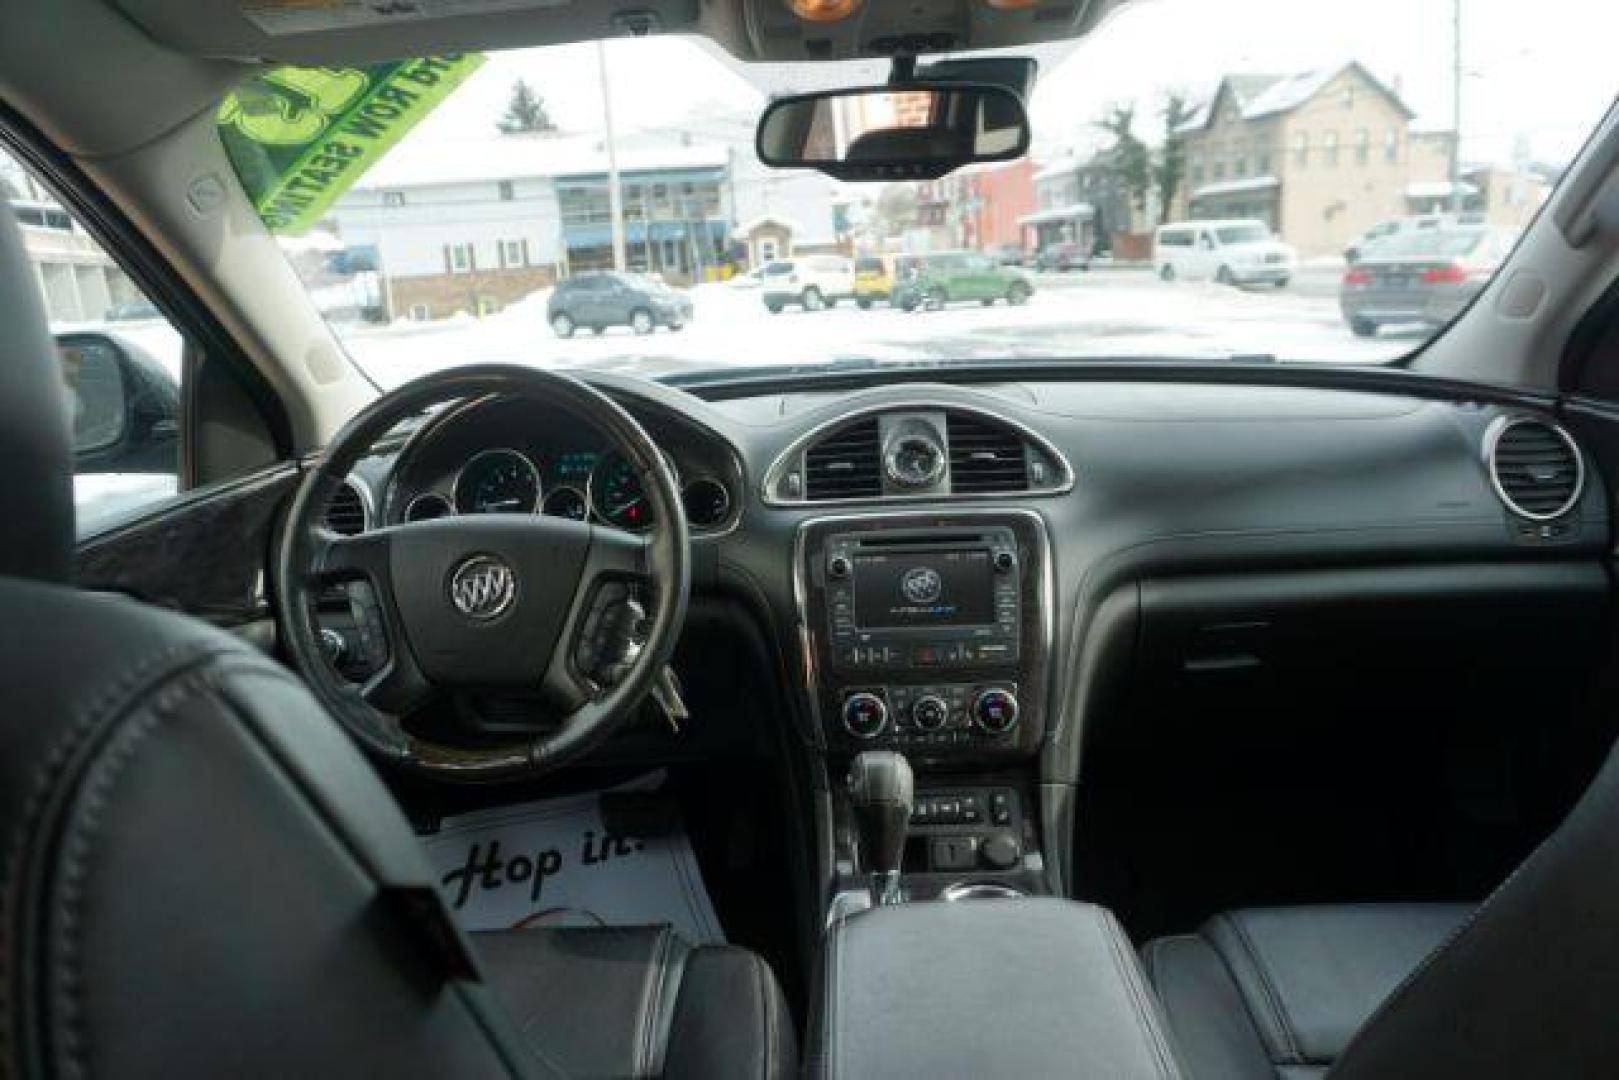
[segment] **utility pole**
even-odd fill
[[[1461,165],[1462,83],[1462,41],[1461,0],[1452,0],[1452,54],[1451,77],[1453,98],[1452,121],[1453,138],[1450,157],[1450,204],[1453,212],[1460,213],[1463,209]]]
[[[606,48],[606,43],[599,39],[596,44],[601,87],[608,173],[609,204],[614,268],[620,272],[626,270],[625,236],[622,199],[617,162]]]

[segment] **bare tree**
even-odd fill
[[[1134,133],[1135,108],[1134,104],[1116,104],[1095,126],[1114,136],[1113,154],[1119,176],[1137,211],[1144,214],[1153,184],[1153,173],[1149,149]]]
[[[1154,172],[1156,185],[1160,199],[1160,225],[1168,220],[1176,197],[1179,193],[1186,175],[1186,150],[1184,136],[1180,130],[1194,112],[1183,92],[1173,90],[1166,97],[1161,113],[1164,124],[1164,140]]]

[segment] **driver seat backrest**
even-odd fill
[[[217,629],[118,598],[77,592],[66,585],[72,550],[71,472],[66,410],[50,340],[10,210],[0,203],[0,459],[8,463],[10,511],[0,532],[0,995],[0,1076],[372,1075],[500,1076],[557,1074],[518,1038],[481,983],[467,942],[445,910],[430,872],[401,813],[366,762],[290,673]]]

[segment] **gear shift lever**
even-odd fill
[[[849,790],[858,831],[861,860],[870,876],[873,905],[899,903],[900,868],[914,797],[914,777],[910,764],[901,753],[890,751],[867,751],[858,755],[852,763],[848,779]]]

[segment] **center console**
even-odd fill
[[[840,776],[849,760],[866,751],[900,751],[915,770],[915,800],[903,849],[902,893],[913,900],[942,896],[949,890],[998,888],[1022,893],[1045,892],[1046,877],[1037,828],[1035,761],[1046,732],[1053,626],[1050,548],[1042,517],[1023,510],[953,510],[949,512],[891,512],[814,519],[801,527],[796,548],[795,580],[810,708],[831,776]],[[832,785],[832,894],[858,888],[873,868],[856,835],[846,791]]]

